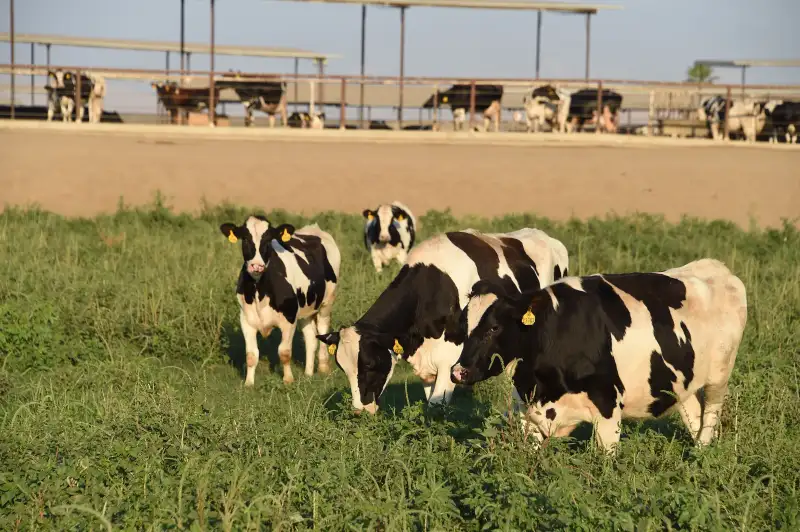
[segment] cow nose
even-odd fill
[[[265,267],[264,264],[256,263],[250,263],[248,266],[248,270],[252,273],[263,273]]]
[[[462,366],[458,365],[452,369],[451,380],[456,383],[460,383],[466,375],[466,370]]]
[[[381,234],[379,237],[379,241],[382,242],[389,242],[390,238],[391,237],[387,234]]]

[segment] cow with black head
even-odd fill
[[[301,321],[306,352],[305,375],[313,376],[317,333],[325,334],[329,331],[331,310],[335,299],[341,258],[339,250],[333,238],[315,224],[297,230],[290,224],[273,225],[265,217],[253,215],[247,218],[243,224],[224,223],[219,228],[232,244],[240,241],[244,261],[237,282],[236,297],[240,307],[240,322],[245,342],[247,372],[245,386],[252,386],[259,355],[256,335],[260,332],[265,339],[276,326],[282,331],[278,352],[283,369],[283,381],[288,384],[294,380],[290,364],[292,356],[292,342],[297,325]],[[324,345],[319,345],[319,372],[329,373],[328,350]]]
[[[383,266],[387,265],[394,259],[401,265],[405,264],[407,256],[414,244],[417,227],[417,222],[409,208],[396,200],[390,204],[381,204],[376,210],[366,209],[362,213],[365,219],[364,238],[365,246],[370,253],[374,267],[379,274],[382,270]]]

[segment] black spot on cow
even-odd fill
[[[660,348],[664,360],[684,375],[684,382],[688,385],[694,377],[693,371],[695,356],[691,343],[687,328],[683,327],[687,342],[680,341],[674,331],[675,325],[669,309],[680,309],[686,299],[686,287],[680,280],[658,273],[639,273],[637,274],[623,274],[605,275],[606,280],[644,304],[651,316],[655,338]]]
[[[658,417],[674,405],[676,401],[673,390],[673,385],[677,380],[676,376],[665,363],[663,358],[655,350],[650,357],[651,370],[648,382],[650,386],[650,391],[654,401],[649,405],[648,410],[654,417]]]
[[[492,246],[476,235],[464,232],[449,232],[445,234],[453,244],[464,252],[475,264],[477,268],[479,278],[484,279],[498,278],[499,258]]]
[[[554,408],[548,408],[545,414],[546,418],[550,420],[554,420],[556,416],[556,412]]]
[[[584,289],[595,294],[599,298],[601,307],[604,315],[607,319],[607,324],[609,331],[617,341],[621,341],[624,337],[627,329],[631,326],[632,322],[631,316],[629,311],[620,297],[608,283],[600,276],[592,276],[582,279],[582,285]]]
[[[292,238],[289,242],[289,247],[301,253],[295,253],[296,260],[302,272],[309,280],[309,286],[303,302],[298,299],[300,307],[313,305],[317,310],[324,300],[326,289],[326,282],[336,283],[337,279],[320,238],[314,235],[303,234]]]
[[[562,273],[559,265],[557,263],[554,267],[553,278],[554,282],[562,278]]]
[[[527,291],[541,288],[538,271],[536,264],[525,251],[523,244],[520,240],[513,238],[505,237],[501,237],[503,254],[509,268],[516,279],[521,291]],[[511,279],[507,280],[513,285]]]

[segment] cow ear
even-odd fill
[[[236,243],[238,239],[242,238],[242,230],[244,229],[231,223],[223,223],[220,227],[221,233],[226,236],[231,243]]]
[[[363,217],[369,221],[373,220],[375,217],[375,212],[369,209],[365,209],[362,213]]]
[[[270,229],[272,233],[273,238],[277,240],[285,247],[286,247],[295,231],[295,227],[290,224],[282,224],[274,228]]]
[[[511,320],[527,327],[531,326],[541,319],[548,309],[551,304],[550,298],[545,289],[509,296],[503,299],[507,302],[506,310]]]

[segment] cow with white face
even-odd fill
[[[383,266],[387,265],[394,259],[401,265],[405,264],[407,256],[415,242],[417,223],[409,208],[396,200],[394,203],[380,205],[376,210],[366,209],[362,213],[365,219],[364,238],[365,246],[370,253],[376,271],[380,274]]]
[[[430,403],[449,402],[455,386],[450,379],[450,369],[459,357],[465,331],[461,320],[461,309],[473,284],[482,279],[490,279],[510,290],[525,290],[544,286],[566,274],[568,266],[567,250],[562,243],[538,229],[525,228],[511,233],[487,234],[470,229],[438,235],[423,242],[413,249],[397,276],[361,318],[354,325],[336,332],[319,336],[330,348],[349,380],[354,408],[374,413],[378,410],[378,400],[386,387],[398,360],[403,359],[410,363],[423,382],[426,396]]]
[[[535,88],[523,98],[527,128],[527,132],[539,132],[544,124],[548,124],[553,132],[566,132],[567,120],[570,106],[571,96],[568,92],[558,89],[551,85],[545,85]]]
[[[276,326],[282,331],[278,353],[283,369],[283,381],[288,384],[294,380],[290,365],[292,354],[292,342],[298,322],[302,322],[302,330],[306,348],[305,375],[313,376],[317,333],[324,334],[329,331],[331,310],[335,298],[340,266],[340,252],[333,238],[314,224],[297,230],[289,224],[274,226],[263,216],[250,216],[241,226],[226,222],[219,227],[221,231],[233,244],[240,240],[244,261],[237,284],[236,297],[240,307],[240,322],[245,342],[247,371],[245,385],[252,386],[259,355],[256,335],[260,332],[265,339]],[[319,372],[329,373],[328,352],[324,345],[319,345]]]
[[[452,369],[453,382],[471,385],[501,373],[504,367],[512,375],[517,405],[523,409],[523,426],[540,442],[544,437],[568,435],[580,421],[596,422],[595,438],[601,448],[613,453],[620,438],[620,425],[622,418],[655,418],[677,409],[692,436],[699,445],[709,444],[715,433],[747,317],[746,291],[742,281],[718,260],[704,259],[658,273],[600,274],[584,277],[567,277],[543,289],[525,293],[507,292],[500,287],[478,286],[467,307],[468,333],[461,356]],[[697,396],[702,389],[705,399],[703,408]]]

